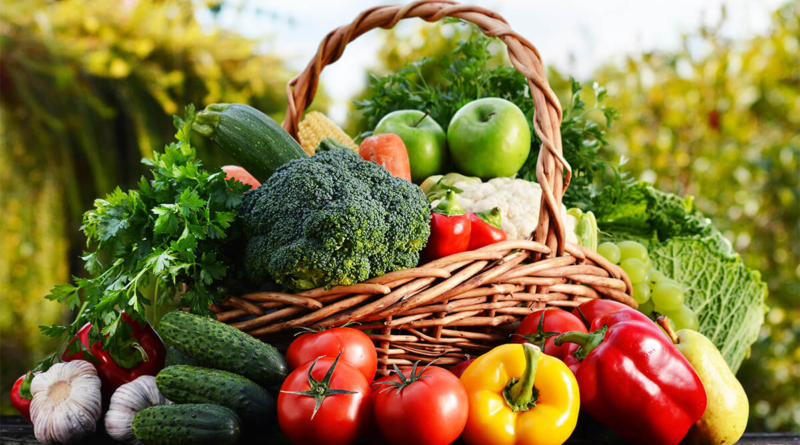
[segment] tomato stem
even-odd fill
[[[580,318],[586,327],[589,328],[591,327],[591,323],[590,322],[583,313],[580,307],[580,305],[577,309]]]
[[[416,370],[419,363],[419,360],[415,362],[411,370],[409,377],[405,377],[395,363],[393,372],[398,376],[399,381],[389,380],[375,383],[375,385],[388,385],[382,391],[392,388],[397,388],[397,393],[399,394],[401,390],[424,377],[428,377],[428,375],[423,375],[427,368],[438,360],[438,358],[427,364],[417,374]]]
[[[315,398],[315,406],[311,418],[313,420],[322,403],[326,397],[334,395],[351,394],[356,394],[358,391],[353,391],[338,389],[330,389],[330,381],[334,370],[337,365],[343,351],[341,350],[321,381],[317,381],[312,375],[313,370],[318,360],[324,356],[317,357],[314,361],[309,369],[308,374],[309,390],[303,391],[280,391],[285,393],[311,397]]]
[[[519,334],[513,334],[519,336],[536,345],[543,350],[547,339],[554,336],[558,336],[561,332],[550,331],[548,332],[545,331],[543,326],[545,315],[548,311],[546,310],[541,313],[538,324],[537,328],[537,332],[533,334],[527,334],[523,335]]]

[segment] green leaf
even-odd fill
[[[101,271],[103,267],[99,259],[97,250],[94,252],[85,253],[80,257],[84,262],[84,267],[90,274],[94,275]]]
[[[113,218],[110,217],[103,219],[99,225],[100,237],[100,241],[106,241],[114,237],[122,230],[128,227],[129,221],[123,218]]]
[[[192,213],[196,212],[206,205],[207,201],[199,197],[195,191],[191,189],[186,189],[181,193],[177,208],[183,216],[188,216]]]
[[[158,274],[169,267],[171,263],[175,258],[169,250],[161,250],[159,249],[149,256],[147,260],[147,265],[153,267],[153,273]]]
[[[81,304],[79,292],[80,288],[67,283],[57,285],[52,289],[50,294],[46,296],[46,299],[56,301],[64,304],[71,310],[76,308]]]
[[[152,209],[152,212],[159,215],[155,222],[153,229],[154,234],[158,235],[168,233],[173,233],[179,230],[179,221],[170,205],[162,205]]]
[[[69,327],[67,326],[54,325],[50,326],[44,326],[40,325],[39,328],[41,333],[46,336],[53,338],[59,338],[63,336],[67,331]]]

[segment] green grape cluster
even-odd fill
[[[605,242],[598,246],[597,252],[609,261],[618,265],[624,270],[629,277],[633,286],[632,296],[639,305],[638,310],[648,316],[652,316],[654,312],[666,315],[670,320],[676,330],[685,329],[699,330],[699,320],[694,311],[685,304],[685,296],[682,288],[678,283],[652,267],[647,248],[643,244],[633,241],[622,241],[617,243]]]

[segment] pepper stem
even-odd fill
[[[661,315],[656,318],[656,323],[660,325],[674,344],[680,343],[679,339],[673,329],[666,315]]]
[[[107,349],[113,361],[119,366],[125,369],[131,369],[136,367],[143,361],[147,361],[148,357],[145,351],[134,337],[130,337],[129,339],[119,342],[113,342],[108,345]]]
[[[442,199],[432,211],[449,217],[452,216],[464,215],[466,213],[462,207],[458,203],[456,197],[456,193],[452,190],[447,190],[445,197]]]
[[[589,353],[603,342],[608,328],[605,324],[602,329],[589,333],[585,333],[577,331],[566,332],[557,337],[554,342],[557,347],[567,342],[579,344],[581,346],[575,351],[574,356],[579,360],[584,360]]]
[[[534,385],[538,364],[542,354],[541,349],[536,345],[529,343],[522,344],[525,356],[526,366],[520,379],[511,379],[509,383],[503,391],[503,395],[507,405],[515,412],[526,411],[535,407],[538,400],[538,390]]]
[[[495,208],[475,213],[479,218],[488,224],[496,228],[501,229],[501,209],[498,207],[493,207]]]
[[[19,388],[19,393],[20,397],[25,399],[32,400],[32,394],[30,389],[33,377],[33,373],[29,370],[26,374],[26,377],[21,384]]]

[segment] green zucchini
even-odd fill
[[[176,403],[215,403],[235,411],[246,424],[254,425],[263,424],[273,417],[276,411],[275,401],[264,388],[244,377],[225,371],[186,365],[177,365],[164,368],[156,377],[156,383],[159,390],[166,398]]]
[[[254,108],[243,104],[211,104],[198,114],[193,125],[193,130],[213,140],[226,152],[259,181],[263,183],[281,166],[289,161],[308,157],[297,141],[293,138],[277,123],[265,114]]]
[[[200,366],[199,362],[188,355],[182,352],[173,346],[167,346],[166,350],[165,367],[177,365],[189,365]]]
[[[219,321],[181,311],[173,311],[166,314],[160,321],[162,337],[168,346],[172,346],[190,356],[203,366],[228,371],[243,376],[264,387],[281,384],[289,372],[285,359],[274,347]]]
[[[233,445],[238,441],[241,431],[240,420],[236,413],[229,409],[218,405],[210,404],[191,404],[181,405],[174,404],[149,407],[137,413],[132,422],[132,432],[137,439],[146,445],[180,445],[184,444]]]

